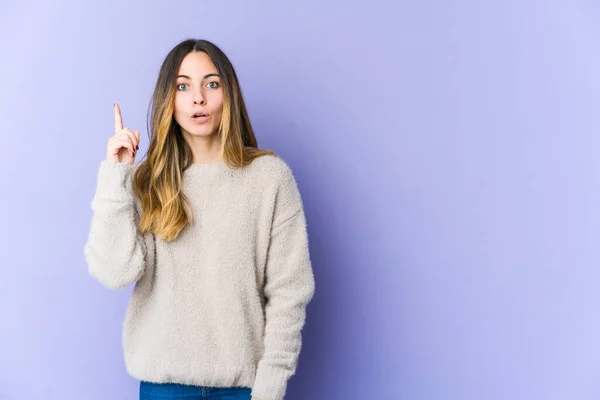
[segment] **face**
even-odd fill
[[[184,135],[197,136],[209,136],[216,133],[220,125],[223,105],[223,91],[221,81],[216,68],[210,57],[205,52],[195,51],[188,54],[183,60],[179,69],[176,82],[174,112],[174,118],[181,128]]]

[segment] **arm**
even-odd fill
[[[84,250],[89,273],[104,286],[110,289],[120,289],[125,287],[141,278],[148,260],[154,257],[154,239],[152,233],[142,235],[136,226],[139,220],[139,211],[136,206],[136,202],[131,183],[134,166],[126,163],[103,160],[99,168],[96,191],[91,204],[93,212],[89,234]]]
[[[266,299],[265,316],[264,354],[258,365],[252,392],[252,396],[261,400],[281,400],[285,394],[288,379],[295,373],[301,346],[301,330],[305,321],[305,308],[314,295],[315,285],[310,259],[305,217],[300,196],[291,172],[284,180],[277,196],[266,265],[264,293]]]

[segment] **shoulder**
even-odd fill
[[[302,200],[296,180],[290,164],[280,156],[264,155],[252,161],[257,164],[254,166],[263,180],[262,187],[265,193],[271,193],[273,203],[275,207],[275,212],[278,216],[275,221],[281,219],[285,220],[289,216],[294,214],[303,208]]]
[[[257,175],[272,182],[280,184],[292,181],[295,181],[293,172],[289,163],[280,156],[268,155],[263,155],[253,160],[251,164],[252,168]]]

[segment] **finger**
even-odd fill
[[[115,134],[119,133],[123,128],[122,116],[121,115],[120,107],[115,102],[114,106],[115,120]]]
[[[128,136],[123,136],[115,142],[115,148],[120,150],[120,148],[124,147],[130,150],[130,154],[136,153],[135,152],[134,146],[131,140]]]
[[[129,128],[125,128],[124,130],[123,128],[121,135],[125,135],[131,139],[134,146],[136,148],[139,142],[138,139],[134,133]]]
[[[110,138],[109,137],[109,142],[119,141],[121,139],[125,137],[131,139],[134,144],[138,144],[138,140],[134,132],[133,132],[128,128],[124,128],[118,133]]]
[[[134,140],[132,140],[130,136],[127,136],[126,139],[129,146],[128,146],[131,150],[131,151],[135,153],[136,149],[135,148],[136,146]]]
[[[134,133],[137,139],[136,149],[139,149],[140,137],[140,133],[139,131],[135,131]]]
[[[112,151],[115,155],[119,153],[123,147],[127,148],[132,157],[134,157],[137,150],[137,147],[131,137],[125,132],[121,133],[121,134],[114,136],[109,139],[109,144],[113,149]]]

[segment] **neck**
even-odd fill
[[[186,135],[184,136],[192,151],[193,159],[193,164],[217,163],[223,161],[220,151],[221,141],[215,134],[205,137]]]

